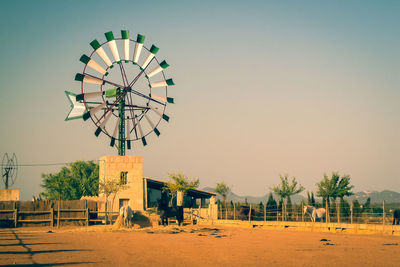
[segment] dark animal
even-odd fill
[[[394,209],[393,218],[393,225],[399,225],[400,221],[400,209],[396,209],[395,211]]]
[[[239,211],[239,219],[242,220],[247,220],[249,219],[250,207],[248,204],[243,204],[245,205],[241,205]],[[253,208],[251,211],[251,215],[254,216],[255,212]]]
[[[181,226],[183,221],[183,206],[173,207],[169,207],[169,204],[168,197],[163,193],[160,200],[158,202],[158,208],[160,215],[162,225],[168,225],[168,218],[175,217],[176,217],[177,220],[180,227]]]

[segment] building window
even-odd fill
[[[127,184],[127,176],[128,172],[121,172],[120,175],[120,183],[123,184]]]

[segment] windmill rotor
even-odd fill
[[[153,44],[149,49],[144,44],[145,36],[140,34],[134,39],[130,39],[128,30],[121,30],[121,38],[115,38],[112,31],[105,33],[106,41],[102,43],[94,39],[89,45],[94,49],[90,54],[81,56],[80,61],[84,64],[83,71],[75,75],[75,80],[81,83],[81,92],[77,94],[66,92],[68,98],[71,104],[71,110],[66,120],[81,118],[85,121],[91,120],[96,126],[94,133],[97,138],[102,133],[110,138],[110,146],[118,148],[118,155],[125,155],[126,148],[131,149],[133,141],[140,141],[145,146],[147,142],[146,137],[154,132],[158,137],[161,133],[158,127],[162,121],[169,122],[170,117],[166,113],[167,104],[174,104],[174,99],[168,96],[168,87],[174,85],[173,80],[166,77],[165,70],[170,65],[164,60],[160,62],[156,56],[159,48]]]
[[[2,179],[4,183],[5,187],[5,189],[7,189],[15,183],[17,177],[18,171],[18,165],[17,158],[14,152],[11,157],[6,153],[5,153],[2,160],[2,165],[1,169],[2,175]]]

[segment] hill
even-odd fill
[[[394,191],[388,190],[384,190],[380,192],[376,191],[369,191],[365,190],[363,191],[357,192],[352,196],[345,198],[350,201],[357,199],[360,203],[364,203],[370,196],[371,200],[371,203],[376,204],[382,203],[383,200],[385,200],[385,203],[400,203],[400,193]],[[230,201],[237,202],[245,202],[245,198],[250,203],[255,203],[266,202],[268,197],[268,193],[262,196],[254,196],[246,195],[242,196],[238,195],[231,191],[228,195],[227,199],[229,203]],[[297,194],[291,198],[293,203],[300,203],[302,200],[307,202],[307,198],[299,194]],[[206,187],[202,189],[206,191],[215,192],[213,187]],[[218,194],[216,199],[222,199]],[[316,201],[321,201],[318,197]]]

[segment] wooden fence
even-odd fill
[[[39,200],[37,201],[0,201],[0,227],[36,226],[57,226],[57,227],[65,225],[87,225],[105,222],[105,212],[98,211],[99,203],[95,201],[81,200],[64,201],[64,200],[57,201],[51,200]],[[109,221],[113,221],[117,215],[116,213],[109,213]]]

